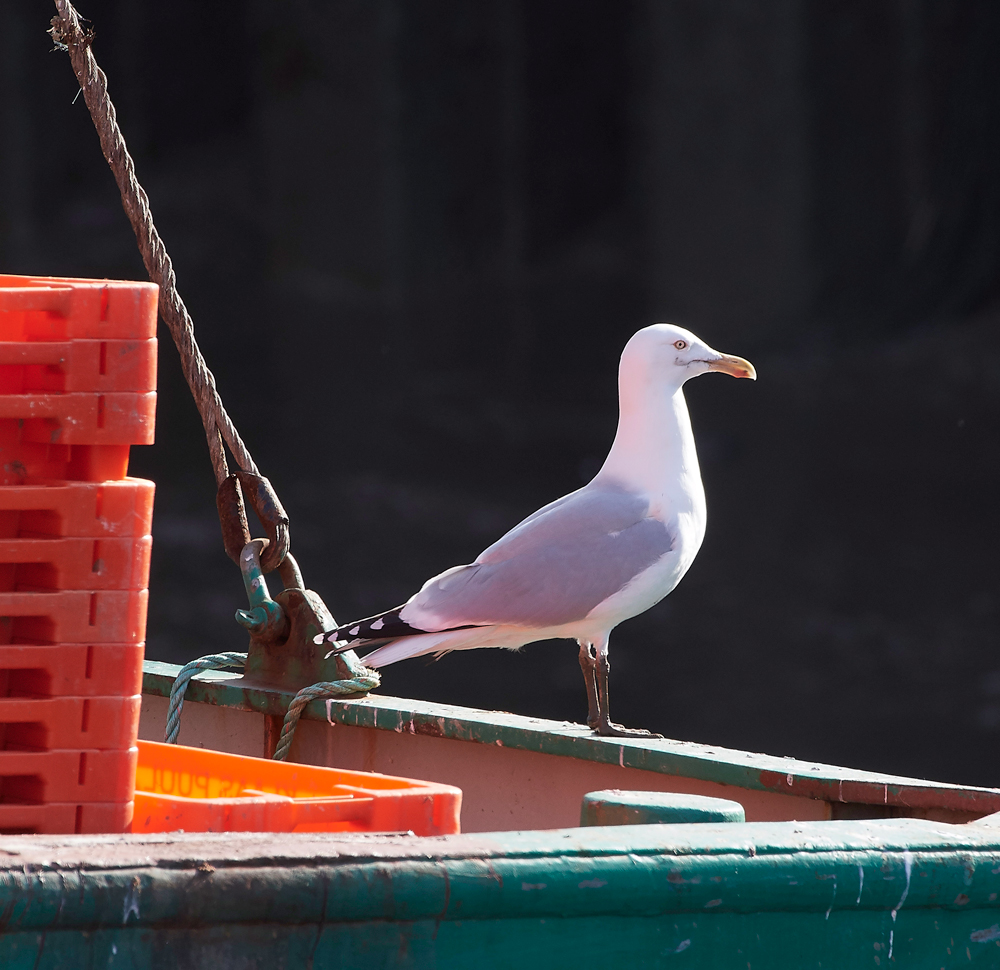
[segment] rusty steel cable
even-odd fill
[[[51,35],[57,47],[67,50],[106,159],[118,185],[124,210],[130,220],[149,278],[160,287],[159,311],[177,346],[185,376],[203,422],[217,484],[217,503],[226,551],[236,562],[251,541],[245,514],[244,495],[269,534],[267,540],[260,541],[260,569],[263,574],[282,566],[284,582],[289,569],[311,610],[329,611],[318,597],[305,591],[297,568],[288,553],[289,542],[288,519],[270,483],[260,472],[224,407],[214,380],[195,339],[193,322],[177,290],[173,265],[153,222],[147,195],[139,182],[107,90],[107,77],[97,64],[91,49],[93,32],[82,28],[79,15],[69,0],[54,0],[58,14],[51,20]],[[352,677],[340,681],[322,681],[299,692],[286,717],[275,758],[286,759],[298,719],[306,703],[312,698],[364,694],[381,683],[377,672],[364,668],[352,652],[341,656]],[[196,670],[243,665],[248,654],[228,653],[194,660],[182,669],[171,692],[172,740],[176,739],[184,690]],[[231,475],[223,445],[228,447],[238,468]]]
[[[196,342],[192,318],[179,294],[171,260],[153,222],[147,194],[139,182],[107,89],[107,77],[98,65],[91,49],[93,32],[82,27],[79,15],[69,0],[54,0],[58,15],[52,18],[50,33],[58,48],[68,50],[73,68],[100,140],[101,148],[118,185],[124,210],[134,230],[140,253],[150,279],[159,286],[159,312],[171,334],[181,359],[182,369],[202,420],[218,489],[217,500],[226,551],[237,563],[239,551],[250,539],[243,496],[249,485],[252,505],[267,530],[270,543],[262,559],[265,573],[281,564],[289,547],[288,519],[269,482],[262,475],[223,405],[213,376]],[[231,475],[223,445],[228,447],[238,468]]]
[[[223,446],[224,441],[241,470],[259,477],[259,470],[223,405],[212,374],[195,340],[193,321],[178,292],[172,262],[153,222],[147,195],[136,177],[134,164],[117,121],[115,108],[108,94],[106,76],[97,63],[91,49],[93,33],[81,26],[80,17],[69,0],[54,0],[58,15],[52,18],[50,34],[57,46],[68,50],[73,68],[99,137],[102,150],[119,188],[125,212],[133,228],[144,264],[150,279],[160,287],[159,311],[177,346],[184,374],[203,422],[217,485],[221,486],[230,474]]]

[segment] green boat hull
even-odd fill
[[[1000,828],[899,819],[866,821],[625,826],[435,838],[242,835],[11,838],[0,874],[0,965],[11,970],[80,967],[215,968],[337,967],[546,968],[591,966],[720,968],[997,967],[1000,960]]]

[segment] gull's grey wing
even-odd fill
[[[541,628],[555,626],[580,619],[675,547],[676,530],[648,514],[648,501],[619,487],[590,485],[557,501],[529,517],[482,553],[474,564],[452,568],[429,582],[400,610],[401,619],[411,626],[435,632],[460,626],[500,624]]]

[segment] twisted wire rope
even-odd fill
[[[184,374],[203,421],[217,485],[230,475],[222,442],[228,446],[240,468],[259,476],[259,470],[223,405],[214,378],[195,339],[193,321],[178,292],[172,262],[153,222],[147,194],[136,177],[134,164],[117,121],[116,111],[107,90],[107,77],[98,65],[90,48],[93,34],[83,29],[77,12],[69,0],[54,0],[58,15],[52,19],[51,34],[57,45],[68,49],[73,68],[98,134],[102,150],[118,185],[124,210],[133,228],[148,277],[160,287],[159,311],[178,349]]]
[[[160,287],[159,311],[171,334],[179,354],[183,371],[203,422],[216,482],[220,485],[230,474],[223,444],[229,448],[239,468],[259,477],[260,471],[223,405],[213,376],[196,341],[192,319],[178,291],[172,262],[153,221],[147,194],[136,177],[135,168],[119,126],[116,111],[107,90],[107,78],[91,52],[92,32],[84,30],[71,0],[54,0],[58,15],[52,18],[51,36],[58,47],[66,49],[98,135],[101,148],[118,185],[124,210],[135,234],[140,253],[150,279]],[[288,708],[274,758],[285,761],[303,708],[313,699],[367,692],[381,684],[378,673],[362,666],[356,658],[344,657],[353,676],[344,680],[318,683],[299,691]],[[230,652],[204,656],[183,666],[177,676],[171,690],[164,739],[169,743],[177,743],[185,692],[192,677],[201,670],[244,666],[248,654]]]

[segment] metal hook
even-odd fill
[[[249,602],[250,610],[236,610],[236,620],[256,638],[264,642],[277,642],[287,637],[289,630],[288,617],[280,604],[271,598],[261,567],[261,556],[269,544],[267,539],[253,539],[244,546],[239,558],[239,562]],[[293,562],[294,572],[299,572]]]

